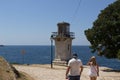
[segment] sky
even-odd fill
[[[73,39],[72,44],[75,45],[90,45],[89,41],[86,38],[84,31],[88,29],[88,28],[92,28],[93,23],[97,18],[101,10],[102,10],[110,4],[116,1],[117,0],[0,0],[0,44],[3,45],[50,45],[50,37],[52,33],[53,32],[57,32],[57,23],[63,22],[68,22],[70,25],[70,32],[74,32],[75,34],[75,39]]]

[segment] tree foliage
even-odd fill
[[[92,49],[92,53],[93,52],[99,51],[98,52],[99,55],[103,55],[108,58],[119,58],[120,60],[120,0],[117,0],[117,1],[109,5],[103,10],[101,12],[98,16],[98,19],[93,22],[93,27],[90,29],[85,30],[85,33],[86,37],[91,44],[90,48]]]

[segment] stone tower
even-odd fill
[[[67,62],[71,57],[72,52],[71,54],[72,41],[75,37],[74,38],[74,33],[72,32],[70,32],[70,24],[65,22],[62,22],[57,24],[58,28],[58,32],[52,32],[52,36],[51,34],[53,40],[55,41],[55,58],[53,62],[54,63],[59,63],[57,64],[61,63],[62,63],[62,64]]]

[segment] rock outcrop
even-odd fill
[[[20,73],[10,64],[2,57],[0,55],[0,80],[17,80],[18,77],[20,77]]]

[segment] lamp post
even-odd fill
[[[51,38],[51,68],[53,68],[53,62],[52,64],[53,58],[53,36],[52,34],[50,40]]]

